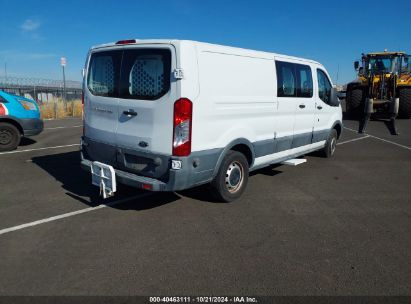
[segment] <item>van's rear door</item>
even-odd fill
[[[122,62],[120,82],[120,90],[118,108],[118,121],[116,138],[118,147],[149,153],[170,155],[172,151],[173,117],[173,105],[176,98],[176,82],[171,80],[173,64],[173,48],[169,45],[165,45],[148,46],[140,45],[124,49]]]
[[[172,71],[176,66],[175,48],[169,44],[133,44],[115,46],[92,52],[88,68],[87,85],[85,91],[85,137],[94,142],[87,147],[90,158],[113,166],[119,169],[145,176],[157,178],[166,178],[170,155],[172,154],[173,127],[173,106],[176,99],[176,81],[172,81]]]
[[[118,97],[120,73],[120,69],[122,54],[122,50],[108,50],[106,51],[98,51],[91,53],[88,66],[87,82],[84,89],[85,109],[85,133],[87,137],[93,140],[115,146],[116,144],[116,137],[118,110]]]

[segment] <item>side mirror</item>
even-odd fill
[[[355,61],[354,64],[355,71],[356,70],[360,69],[359,68],[359,61]]]
[[[334,106],[336,107],[340,105],[340,101],[339,101],[337,89],[334,87],[332,87],[331,90],[330,99],[330,103],[329,101],[330,106]]]
[[[84,67],[82,70],[82,76],[84,79],[86,71]]]

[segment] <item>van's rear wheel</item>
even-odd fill
[[[21,136],[20,132],[19,131],[14,125],[7,123],[0,123],[0,150],[1,152],[6,151],[10,151],[16,149],[20,142]]]
[[[336,148],[337,140],[338,137],[337,132],[334,128],[330,133],[330,134],[326,142],[326,144],[322,151],[322,156],[329,158],[333,156],[335,152]]]
[[[235,151],[229,151],[223,160],[221,164],[217,175],[211,183],[211,185],[214,191],[212,193],[217,200],[225,202],[230,202],[240,197],[244,191],[248,182],[249,168],[248,162],[246,158],[242,153]]]

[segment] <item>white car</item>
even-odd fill
[[[245,190],[250,171],[297,157],[321,149],[327,157],[334,155],[336,143],[342,132],[342,112],[336,91],[325,68],[318,62],[289,56],[184,40],[123,40],[91,48],[86,63],[84,74],[84,134],[82,138],[82,167],[92,172],[94,184],[100,187],[104,193],[113,194],[117,182],[152,191],[175,191],[210,183],[217,200],[231,201],[239,197]]]

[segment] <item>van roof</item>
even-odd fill
[[[277,57],[285,59],[296,60],[308,62],[323,66],[319,62],[309,59],[280,54],[254,50],[235,47],[223,45],[214,44],[190,40],[166,39],[135,39],[136,43],[134,44],[180,44],[185,43],[199,45],[210,49],[210,51],[214,51],[218,52],[218,49],[222,50],[223,47],[226,50],[230,50],[234,52],[239,53],[246,55],[253,55],[272,58],[273,57]],[[110,43],[102,44],[91,47],[91,51],[92,50],[103,48],[117,46],[116,42],[112,42]]]

